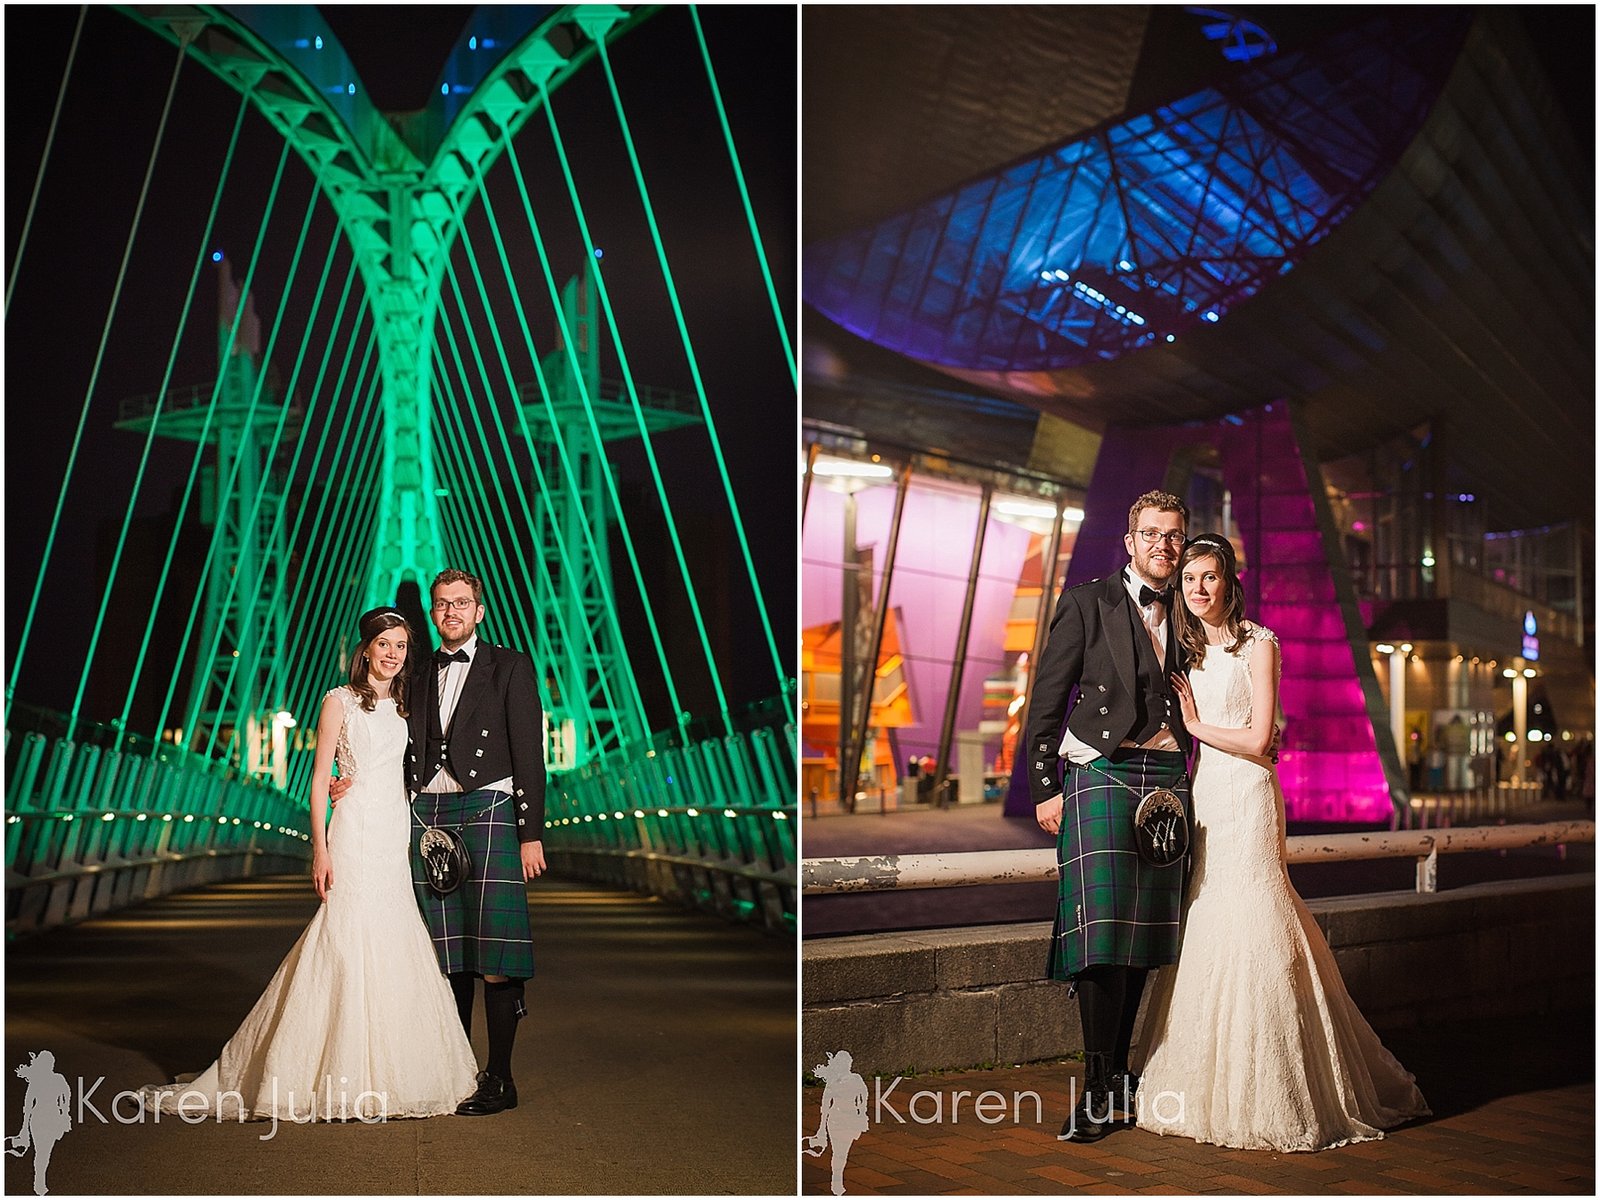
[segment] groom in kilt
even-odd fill
[[[1061,1140],[1096,1141],[1119,1122],[1132,1120],[1137,1079],[1127,1067],[1135,1021],[1149,969],[1177,962],[1186,858],[1158,868],[1139,856],[1132,817],[1140,797],[1157,787],[1171,789],[1190,808],[1189,739],[1169,677],[1183,666],[1170,614],[1178,598],[1172,584],[1185,539],[1188,511],[1181,498],[1159,491],[1139,496],[1130,509],[1125,545],[1131,561],[1118,575],[1062,591],[1033,684],[1027,739],[1030,786],[1039,826],[1058,837],[1059,888],[1048,970],[1050,978],[1071,981],[1079,1002],[1085,1054],[1085,1087],[1060,1133]]]
[[[431,616],[443,644],[418,676],[417,700],[411,704],[407,780],[413,795],[413,867],[419,903],[469,1036],[477,979],[482,977],[489,1055],[475,1093],[457,1108],[460,1115],[489,1115],[517,1106],[517,1094],[510,1070],[517,1021],[526,1014],[522,990],[534,971],[526,882],[546,871],[542,837],[546,775],[541,712],[533,663],[525,654],[480,640],[475,629],[485,616],[482,581],[464,571],[443,570],[431,584]],[[471,873],[451,894],[440,896],[427,885],[418,843],[425,828],[453,828],[466,843]]]

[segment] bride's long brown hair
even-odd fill
[[[368,712],[374,711],[378,697],[370,681],[370,667],[367,654],[372,642],[384,631],[397,628],[404,629],[406,640],[406,660],[390,683],[390,698],[394,699],[398,714],[403,718],[408,716],[408,681],[410,674],[410,659],[416,644],[415,635],[403,614],[393,607],[383,607],[366,612],[359,618],[358,627],[361,641],[352,657],[349,674],[350,686],[360,699],[362,708]]]
[[[1201,534],[1187,541],[1175,572],[1176,593],[1172,607],[1178,642],[1188,653],[1190,668],[1198,666],[1203,662],[1207,648],[1205,624],[1189,610],[1183,598],[1183,572],[1192,562],[1205,558],[1216,559],[1223,582],[1224,592],[1223,610],[1225,642],[1231,639],[1232,645],[1227,646],[1228,653],[1237,653],[1244,641],[1243,617],[1244,607],[1242,587],[1238,576],[1235,551],[1227,538],[1216,534]]]

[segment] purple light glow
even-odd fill
[[[896,616],[914,722],[894,732],[899,761],[913,755],[936,755],[959,628],[979,501],[977,496],[914,483],[909,488],[902,520],[890,603]],[[982,718],[984,679],[1003,667],[1005,627],[1031,536],[1027,530],[991,515],[987,528],[956,715],[956,730],[976,729]],[[824,487],[811,491],[802,539],[802,625],[806,628],[841,620],[844,496]],[[894,502],[894,486],[877,486],[857,492],[856,544],[872,550],[874,597],[880,587]]]
[[[1289,820],[1372,822],[1386,820],[1392,813],[1389,784],[1374,727],[1387,719],[1366,649],[1365,628],[1347,626],[1287,405],[1277,404],[1213,423],[1208,428],[1110,428],[1105,435],[1084,506],[1086,512],[1066,581],[1070,587],[1118,571],[1127,561],[1122,541],[1129,498],[1163,484],[1176,451],[1201,440],[1217,446],[1249,568],[1242,572],[1248,615],[1278,634],[1282,658],[1280,702],[1286,721],[1279,769]],[[1031,811],[1025,780],[1014,777],[1006,811],[1012,816]]]
[[[1323,544],[1310,484],[1285,404],[1246,414],[1242,425],[1221,425],[1220,446],[1224,477],[1244,541],[1244,552],[1255,568],[1245,583],[1247,612],[1278,635],[1282,654],[1280,704],[1286,718],[1280,772],[1289,820],[1380,821],[1392,814],[1389,787],[1378,748],[1369,698],[1376,695],[1376,679],[1369,693],[1358,672],[1372,672],[1365,655],[1365,630],[1348,628]]]

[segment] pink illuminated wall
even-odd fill
[[[1279,767],[1289,820],[1382,821],[1392,815],[1390,781],[1378,743],[1379,729],[1390,743],[1385,710],[1366,650],[1366,637],[1350,586],[1336,587],[1338,545],[1324,546],[1317,502],[1325,497],[1319,472],[1312,487],[1286,402],[1245,413],[1241,424],[1223,423],[1220,428],[1221,462],[1250,569],[1246,578],[1247,613],[1278,634],[1282,653],[1281,705],[1287,721]]]
[[[902,518],[890,603],[897,617],[915,723],[895,732],[901,763],[907,756],[936,755],[959,629],[980,500],[978,495],[912,482]],[[991,515],[987,529],[956,716],[957,731],[976,728],[982,716],[984,679],[1003,664],[1005,627],[1031,535],[1024,529]],[[802,536],[802,626],[808,628],[841,619],[842,559],[845,496],[814,484],[809,497]],[[857,493],[856,544],[872,549],[874,597],[880,592],[895,493],[893,486],[878,486]]]
[[[1282,652],[1281,704],[1286,720],[1279,768],[1289,820],[1371,822],[1387,820],[1393,812],[1391,794],[1403,795],[1397,756],[1388,731],[1386,710],[1366,653],[1366,634],[1337,547],[1323,545],[1322,529],[1330,529],[1319,474],[1308,470],[1289,405],[1281,402],[1216,422],[1182,427],[1108,429],[1100,450],[1066,583],[1069,587],[1120,570],[1128,559],[1123,545],[1128,505],[1143,491],[1174,486],[1168,474],[1180,452],[1201,442],[1217,446],[1243,545],[1247,615],[1278,633]],[[1032,813],[1025,779],[1013,777],[1007,813]]]

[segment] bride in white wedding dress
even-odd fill
[[[327,692],[320,715],[311,789],[312,875],[323,904],[215,1063],[193,1081],[140,1089],[146,1108],[237,1119],[243,1116],[293,1120],[376,1120],[449,1114],[475,1089],[476,1061],[416,902],[410,867],[411,810],[402,772],[409,734],[404,716],[409,627],[399,610],[380,607],[360,617],[361,645],[353,659],[350,685]],[[355,780],[325,827],[330,770],[336,756],[341,774]]]
[[[1272,632],[1242,620],[1243,603],[1232,546],[1223,538],[1206,534],[1189,542],[1177,568],[1184,604],[1174,606],[1179,635],[1190,655],[1189,679],[1174,677],[1187,729],[1202,745],[1194,775],[1191,873],[1179,961],[1159,973],[1139,1050],[1145,1059],[1138,1084],[1140,1128],[1229,1147],[1291,1151],[1315,1150],[1384,1136],[1382,1130],[1430,1112],[1413,1078],[1386,1049],[1350,999],[1329,946],[1286,874],[1284,795],[1268,754],[1277,706],[1280,649]]]

